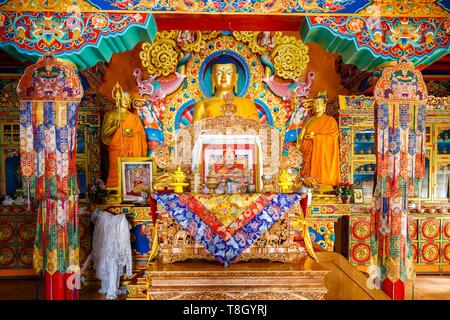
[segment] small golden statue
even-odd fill
[[[264,175],[260,178],[262,178],[263,184],[262,193],[274,193],[275,191],[275,178],[270,175]]]
[[[187,180],[186,179],[186,176],[183,171],[182,171],[180,166],[178,166],[177,171],[175,171],[172,175],[173,182],[170,185],[174,187],[175,189],[174,188],[175,193],[183,193],[183,187],[187,186],[190,184],[183,181]]]

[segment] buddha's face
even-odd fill
[[[129,93],[125,92],[124,91],[121,99],[120,102],[121,107],[124,108],[128,109],[130,107],[131,103],[131,95]]]
[[[231,64],[216,64],[212,66],[212,72],[211,76],[213,85],[217,90],[228,91],[233,90],[237,83],[237,76],[238,78],[236,67],[235,65],[230,63]]]
[[[325,113],[326,108],[325,101],[323,98],[316,98],[315,100],[314,98],[314,103],[313,108],[314,114],[321,114]]]

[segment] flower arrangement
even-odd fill
[[[305,190],[306,188],[309,191],[317,190],[321,188],[321,185],[317,179],[311,176],[302,176],[298,175],[295,179],[294,184],[295,189]]]
[[[104,199],[106,195],[107,191],[106,192],[106,187],[102,179],[98,178],[95,178],[95,182],[87,186],[87,194],[88,198],[91,203],[101,203]]]
[[[344,179],[344,180],[340,182],[336,187],[335,185],[335,194],[340,197],[344,203],[347,203],[347,201],[354,193],[354,185],[348,182],[348,180]]]

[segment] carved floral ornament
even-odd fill
[[[292,79],[301,77],[306,69],[309,62],[308,52],[309,48],[300,40],[292,36],[282,36],[278,33],[275,37],[275,42],[276,46],[273,54],[273,58],[277,75],[285,79]]]
[[[176,68],[181,59],[185,56],[183,52],[199,52],[206,47],[206,41],[213,39],[220,35],[218,31],[205,32],[186,30],[180,31],[164,31],[158,33],[153,43],[144,42],[142,46],[142,50],[139,55],[143,66],[150,75],[158,73],[165,76],[176,71]],[[293,36],[284,35],[280,32],[252,32],[243,31],[239,32],[233,32],[232,36],[237,40],[248,44],[252,52],[262,55],[270,54],[271,52],[276,75],[285,79],[293,79],[301,77],[304,73],[309,62],[308,52],[309,48],[299,39]]]

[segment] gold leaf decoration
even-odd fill
[[[183,31],[179,31],[177,38],[177,43],[183,51],[190,52],[200,52],[206,46],[206,42],[202,37],[202,33],[199,31],[185,30],[181,30]]]
[[[147,68],[148,73],[151,75],[158,73],[161,75],[166,76],[176,71],[176,68],[180,57],[180,53],[174,40],[173,39],[161,37],[152,44],[147,42],[142,44],[142,50],[139,54],[143,67]]]
[[[253,53],[257,53],[261,55],[267,54],[269,52],[268,47],[264,46],[261,46],[260,39],[260,35],[264,32],[244,31],[240,31],[242,32],[235,31],[234,33],[233,31],[233,36],[238,40],[249,44],[249,47]],[[281,34],[281,32],[277,32],[276,34]]]
[[[308,53],[309,49],[302,41],[293,36],[284,36],[280,33],[275,34],[275,44],[276,46],[272,55],[276,74],[278,76],[285,79],[293,79],[301,77],[305,70],[309,62],[309,57]]]

